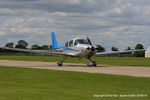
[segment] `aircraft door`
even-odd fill
[[[73,45],[73,40],[70,40],[69,43],[69,47],[72,47]]]
[[[65,44],[66,47],[68,47],[68,40]]]

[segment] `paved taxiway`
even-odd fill
[[[48,69],[57,70],[74,71],[80,72],[97,73],[111,74],[118,75],[124,75],[140,77],[150,77],[150,67],[143,67],[127,66],[116,66],[112,65],[114,66],[108,65],[99,65],[96,67],[88,67],[84,64],[80,64],[64,63],[65,64],[61,67],[58,67],[56,63],[57,62],[47,62],[31,61],[23,61],[7,60],[0,60],[0,66],[13,66],[18,67],[33,68]]]

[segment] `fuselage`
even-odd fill
[[[89,55],[90,52],[91,54],[91,49],[92,47],[91,46],[86,39],[75,38],[75,39],[70,40],[65,43],[65,47],[72,49],[74,50],[66,50],[62,52],[65,52],[70,53],[74,53],[74,57],[88,57]]]

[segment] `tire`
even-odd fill
[[[95,66],[97,65],[96,61],[91,61],[87,63],[87,65],[88,67]]]
[[[88,62],[87,65],[89,67],[93,66],[93,63],[92,62]]]
[[[63,64],[63,62],[62,61],[58,61],[57,64],[58,66],[62,66]]]

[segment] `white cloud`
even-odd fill
[[[0,8],[0,15],[3,16],[9,16],[7,15],[11,16],[15,15],[20,16],[28,16],[35,15],[39,15],[39,11],[34,9],[18,9],[4,8]]]
[[[80,0],[69,0],[68,2],[71,4],[76,4],[80,3]]]
[[[145,47],[149,45],[150,21],[149,15],[150,17],[149,9],[150,11],[150,6],[142,4],[144,2],[150,2],[147,0],[107,0],[53,0],[55,1],[47,0],[27,0],[29,1],[23,0],[7,0],[3,1],[0,0],[1,4],[0,5],[0,17],[4,17],[6,16],[5,20],[0,20],[1,24],[0,29],[0,40],[2,41],[0,44],[1,45],[11,41],[16,43],[16,41],[20,39],[24,39],[28,41],[31,45],[36,43],[45,44],[49,44],[50,38],[50,32],[55,30],[58,41],[62,44],[68,39],[72,38],[72,34],[84,34],[90,36],[92,41],[96,44],[100,44],[104,45],[107,49],[113,46],[117,46],[122,49],[126,48],[128,46],[133,46],[138,43],[144,43]]]

